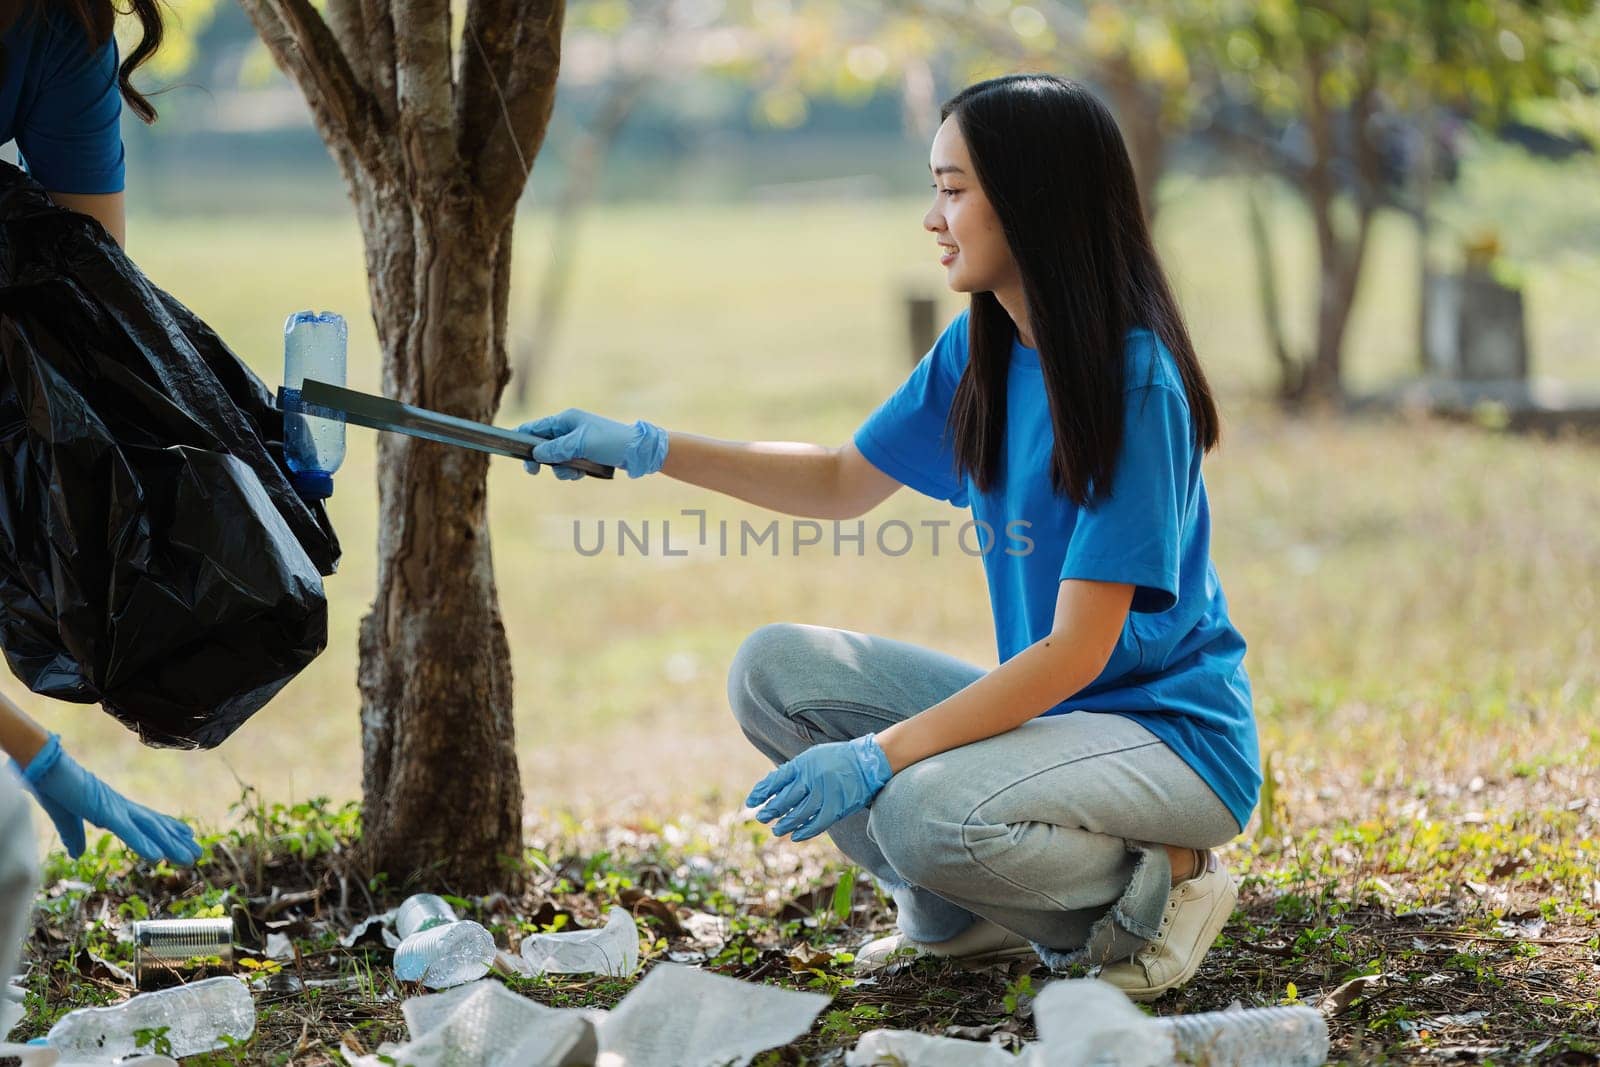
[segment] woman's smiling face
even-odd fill
[[[930,155],[930,169],[934,178],[934,202],[923,219],[925,228],[934,234],[939,246],[940,262],[947,270],[947,283],[954,292],[984,292],[1021,291],[1020,274],[995,211],[978,182],[957,118],[954,114],[944,121],[935,136]]]

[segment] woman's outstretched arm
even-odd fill
[[[796,442],[733,442],[673,431],[661,472],[673,478],[790,515],[823,519],[853,518],[867,512],[900,487],[900,483],[877,469],[851,444],[835,447]]]

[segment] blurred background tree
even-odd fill
[[[1260,205],[1252,201],[1252,233],[1267,331],[1280,372],[1280,395],[1289,403],[1330,405],[1342,399],[1344,340],[1363,274],[1373,218],[1385,206],[1401,208],[1418,219],[1425,258],[1433,188],[1441,169],[1437,150],[1440,116],[1493,128],[1536,101],[1594,94],[1593,69],[1579,70],[1570,49],[1593,32],[1594,4],[1586,0],[1277,0],[1218,0],[1209,20],[1208,56],[1217,72],[1223,112],[1238,116],[1216,127],[1249,152],[1254,167],[1287,183],[1303,201],[1313,221],[1318,261],[1315,325],[1310,345],[1300,352],[1289,342],[1276,293],[1277,260]]]

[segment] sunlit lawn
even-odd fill
[[[1265,748],[1283,768],[1368,781],[1399,771],[1466,779],[1527,761],[1594,761],[1600,571],[1600,449],[1433,424],[1285,421],[1254,399],[1270,384],[1236,185],[1180,179],[1169,185],[1160,236],[1228,419],[1224,448],[1209,460],[1214,556],[1249,653]],[[675,548],[694,530],[682,508],[763,526],[775,515],[663,478],[567,483],[496,460],[490,487],[496,568],[514,660],[518,741],[529,808],[691,804],[718,790],[731,806],[762,768],[727,715],[724,672],[742,636],[762,623],[789,619],[888,634],[994,665],[993,635],[979,560],[944,546],[891,559],[874,548],[872,531],[887,518],[962,518],[958,512],[904,490],[867,519],[866,554],[833,557],[830,538],[793,556],[789,519],[781,521],[781,557],[718,555],[661,558],[661,522],[671,519]],[[864,204],[602,207],[586,223],[571,314],[529,412],[502,412],[502,424],[572,405],[723,438],[841,442],[910,369],[900,300],[906,287],[940,285],[920,201]],[[142,800],[219,821],[245,781],[273,799],[358,795],[360,767],[354,635],[374,588],[374,435],[355,429],[331,509],[346,549],[341,573],[328,584],[333,621],[329,651],[220,750],[194,755],[147,750],[98,710],[25,700],[85,762]],[[269,381],[278,378],[283,315],[301,307],[337,308],[352,320],[352,385],[376,389],[378,368],[355,223],[312,219],[145,219],[132,221],[131,250],[152,277],[206,317]],[[1383,219],[1348,351],[1353,385],[1372,389],[1413,371],[1414,239],[1404,222]],[[1559,250],[1542,257],[1528,276],[1537,372],[1600,383],[1597,259]],[[1309,246],[1297,215],[1284,204],[1284,288],[1299,323],[1307,323]],[[531,216],[520,229],[518,282],[525,298],[540,270],[544,220]],[[616,520],[651,524],[651,556],[616,556]],[[591,545],[600,519],[609,527],[607,552],[587,559],[573,549],[574,519]],[[524,298],[513,329],[526,333]]]

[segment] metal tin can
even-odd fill
[[[204,919],[173,919],[136,921],[132,929],[134,948],[134,976],[137,987],[146,988],[177,980],[187,981],[211,975],[231,973],[234,968],[234,921],[230,918],[208,918]]]

